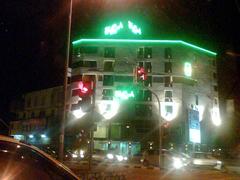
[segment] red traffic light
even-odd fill
[[[137,80],[146,80],[147,78],[147,73],[144,68],[145,67],[137,67],[137,71],[136,69],[137,73]]]
[[[86,83],[83,83],[81,80],[79,83],[79,88],[81,92],[82,93],[86,94],[89,90]]]

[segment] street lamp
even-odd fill
[[[162,151],[162,136],[163,136],[162,132],[162,128],[161,113],[161,107],[159,98],[157,94],[149,88],[146,88],[156,97],[158,104],[158,109],[159,125],[159,168],[163,167],[162,166],[162,161],[163,163],[162,158],[163,158]]]
[[[60,124],[60,128],[59,145],[59,160],[62,161],[63,161],[64,143],[65,127],[66,109],[67,92],[68,78],[68,69],[69,63],[70,45],[71,30],[72,16],[72,1],[74,0],[70,0],[69,9],[68,24],[67,41],[66,58],[66,60],[64,66],[64,74],[63,91],[63,98],[62,115]]]

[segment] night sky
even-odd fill
[[[76,39],[82,37],[100,37],[102,28],[105,22],[111,22],[114,18],[119,19],[130,18],[135,20],[142,25],[147,38],[170,38],[181,39],[186,41],[221,53],[227,50],[240,52],[240,29],[237,25],[240,21],[240,1],[236,0],[204,0],[200,1],[186,0],[98,0],[73,0],[73,12],[72,39]],[[68,3],[68,0],[2,0],[0,7],[0,77],[0,117],[8,121],[8,105],[10,100],[23,93],[29,91],[53,86],[62,83],[63,73],[63,64],[65,56]]]

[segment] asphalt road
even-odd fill
[[[86,163],[74,163],[66,163],[76,174],[83,177],[83,174],[85,174],[85,179],[104,179],[110,180],[114,179],[141,180],[149,180],[170,179],[177,180],[181,179],[188,180],[186,179],[193,180],[218,179],[236,180],[240,179],[240,175],[235,174],[225,171],[221,171],[208,169],[190,168],[182,170],[159,170],[159,168],[153,167],[145,167],[140,165],[134,164],[124,164],[102,163],[95,163],[90,173],[86,173],[88,172]],[[86,174],[88,174],[88,178],[86,178]]]

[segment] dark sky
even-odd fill
[[[218,52],[226,50],[239,51],[240,47],[240,29],[237,25],[240,21],[240,11],[239,7],[240,3],[238,0],[203,0],[199,1],[189,0],[87,0],[73,0],[73,14],[72,39],[83,37],[99,37],[103,22],[109,22],[115,18],[129,18],[134,19],[140,24],[142,24],[148,38],[171,38],[182,39]],[[24,92],[53,86],[62,82],[62,69],[65,56],[67,19],[67,15],[68,9],[67,4],[68,0],[2,0],[0,7],[0,78],[0,117],[7,118],[7,108],[10,100]]]

